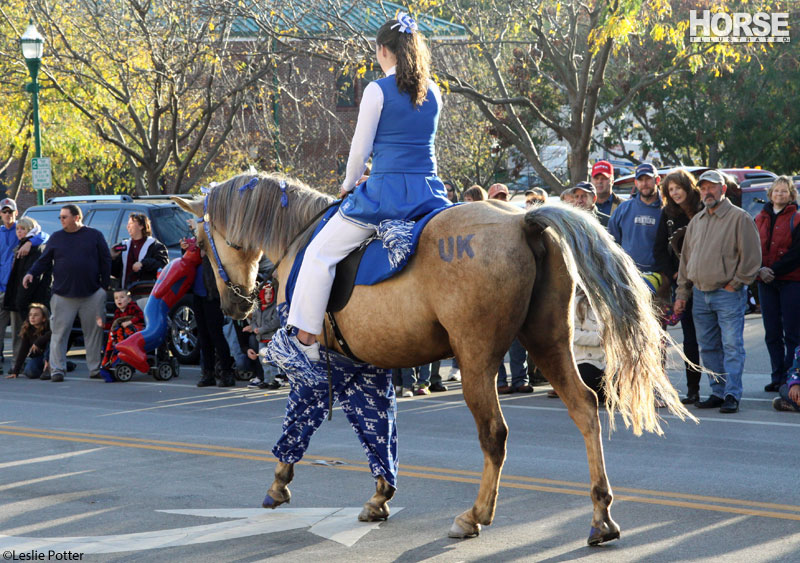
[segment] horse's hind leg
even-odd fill
[[[275,478],[267,493],[266,497],[262,503],[262,507],[271,509],[275,509],[282,504],[291,502],[291,493],[288,486],[294,475],[294,464],[286,463],[278,461],[275,471]]]
[[[358,521],[368,522],[385,520],[389,517],[390,510],[387,502],[393,498],[396,489],[390,485],[381,475],[376,482],[376,492],[365,504],[363,509],[358,517]]]
[[[609,509],[613,499],[605,468],[601,436],[597,397],[583,382],[577,369],[570,344],[572,337],[572,297],[574,286],[563,281],[570,278],[563,256],[552,236],[545,236],[541,239],[546,248],[543,259],[538,264],[537,277],[528,314],[519,337],[537,365],[563,401],[571,417],[583,436],[586,447],[591,480],[591,496],[593,504],[593,516],[588,544],[593,545],[618,538],[620,534],[619,526],[611,518]]]
[[[597,397],[595,393],[584,385],[575,367],[569,346],[552,343],[551,353],[545,358],[534,356],[534,360],[565,404],[572,419],[583,435],[586,447],[591,481],[591,495],[593,506],[593,515],[588,544],[593,545],[619,538],[621,529],[610,516],[610,508],[613,498],[605,467],[601,436]]]
[[[500,477],[506,453],[506,442],[508,430],[501,412],[496,389],[496,378],[490,375],[501,360],[502,354],[487,362],[479,362],[459,355],[464,398],[474,417],[478,431],[479,439],[484,456],[484,464],[479,493],[473,507],[456,517],[449,532],[449,537],[458,538],[474,537],[480,533],[481,525],[489,525],[493,521]]]

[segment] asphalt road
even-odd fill
[[[473,540],[453,540],[446,537],[453,517],[473,504],[483,463],[474,424],[456,384],[449,393],[398,400],[401,473],[391,519],[378,525],[357,525],[354,515],[374,490],[359,444],[339,409],[315,436],[305,460],[297,466],[292,503],[273,512],[258,509],[275,464],[269,450],[279,433],[287,390],[267,393],[244,389],[197,389],[198,369],[185,369],[179,379],[161,384],[140,374],[127,384],[108,384],[88,379],[83,364],[61,384],[21,379],[0,381],[0,550],[4,558],[28,555],[44,560],[125,561],[256,561],[275,557],[282,561],[603,561],[800,561],[800,496],[797,447],[800,442],[800,415],[772,411],[770,394],[763,392],[768,365],[760,316],[749,316],[746,328],[747,359],[744,397],[739,414],[698,411],[699,426],[667,417],[666,435],[635,437],[622,427],[611,435],[604,431],[605,458],[615,498],[611,513],[623,530],[621,539],[593,549],[585,545],[591,519],[588,467],[582,438],[559,400],[546,398],[547,385],[530,395],[506,395],[500,400],[511,432],[495,522]],[[674,383],[683,391],[683,372],[672,371]]]

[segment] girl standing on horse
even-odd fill
[[[434,143],[442,101],[439,89],[430,78],[430,53],[415,21],[402,12],[397,19],[386,22],[376,35],[376,58],[387,77],[372,82],[365,88],[349,156],[346,176],[339,194],[345,199],[336,213],[308,246],[299,273],[286,324],[298,328],[297,336],[291,340],[311,361],[319,360],[319,344],[314,336],[321,333],[336,265],[374,233],[381,221],[412,219],[451,204],[437,172]],[[360,181],[370,155],[372,159],[371,175],[364,181]]]

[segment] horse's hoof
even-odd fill
[[[597,528],[593,526],[590,529],[590,535],[587,541],[589,546],[593,546],[616,539],[620,538],[620,531],[618,526],[614,525],[613,527],[605,526],[602,528]]]
[[[481,530],[481,525],[477,523],[468,523],[459,515],[454,521],[447,536],[451,538],[463,539],[475,537],[479,535]]]
[[[273,498],[269,491],[262,502],[262,507],[268,509],[274,509],[281,505],[285,503],[290,503],[290,497],[284,500],[277,500]]]
[[[380,508],[367,502],[358,517],[358,521],[365,522],[383,521],[387,520],[390,512],[388,505],[384,505]]]

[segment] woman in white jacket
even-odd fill
[[[597,393],[600,404],[604,403],[603,378],[606,365],[605,356],[600,333],[602,328],[583,291],[578,287],[576,294],[574,317],[573,351],[580,375],[586,385]],[[548,397],[557,398],[557,393],[552,390],[548,392]]]

